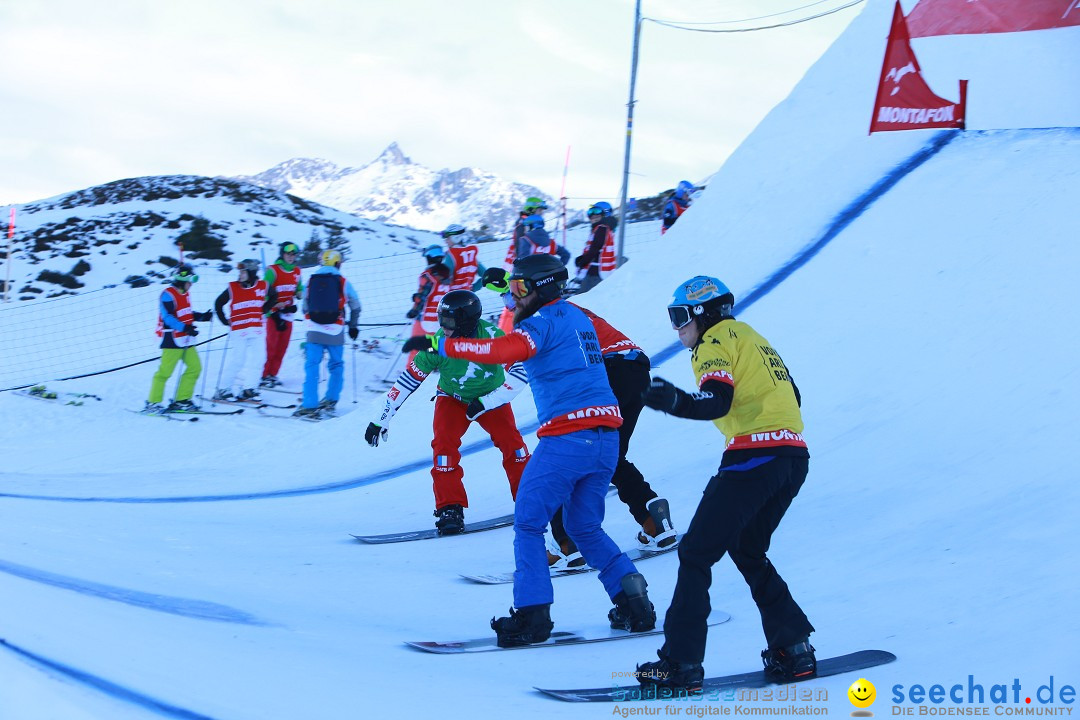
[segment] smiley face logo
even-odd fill
[[[864,709],[872,705],[876,698],[876,690],[873,684],[864,678],[860,678],[849,687],[848,696],[851,703],[857,708]]]

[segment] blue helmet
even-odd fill
[[[424,249],[422,254],[427,260],[430,265],[441,261],[445,256],[445,250],[441,245],[433,244],[428,246]]]
[[[608,203],[604,201],[600,201],[590,206],[587,212],[588,216],[592,217],[597,215],[604,216],[610,216],[613,212],[612,206]]]
[[[691,183],[689,181],[683,180],[678,185],[674,193],[675,198],[680,199],[686,199],[694,192],[695,186]]]
[[[696,318],[702,318],[704,327],[709,327],[722,317],[730,314],[730,306],[734,304],[734,297],[726,285],[716,278],[698,275],[680,284],[676,289],[672,300],[667,309],[673,328],[678,329],[684,327]]]
[[[544,220],[542,216],[538,214],[533,214],[522,219],[522,222],[525,227],[530,229],[535,228],[544,228]]]

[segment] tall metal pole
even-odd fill
[[[15,226],[16,209],[13,204],[10,209],[10,217],[7,235],[6,268],[6,278],[4,284],[4,290],[3,297],[5,303],[9,301],[9,294],[11,271],[13,261],[12,250],[12,242]]]
[[[626,211],[630,169],[630,161],[636,81],[641,24],[641,0],[636,0],[631,71],[625,146],[624,158],[623,181],[621,191],[618,234],[616,248],[617,266],[622,266],[626,223]]]

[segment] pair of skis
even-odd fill
[[[34,399],[60,404],[76,406],[83,406],[86,400],[102,401],[102,397],[88,393],[62,391],[58,392],[49,390],[45,385],[37,385],[32,387],[13,391],[13,394]]]

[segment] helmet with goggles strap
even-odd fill
[[[587,214],[590,218],[598,216],[604,217],[612,215],[613,209],[611,205],[603,200],[592,205],[588,209]]]
[[[471,337],[475,334],[478,323],[482,314],[482,305],[478,296],[473,292],[466,290],[455,290],[447,293],[440,301],[438,307],[438,317],[440,326],[448,337]]]
[[[546,211],[549,207],[543,199],[536,197],[528,197],[522,209],[522,213],[529,214]]]
[[[422,253],[429,264],[441,263],[447,253],[441,245],[433,244],[425,248]]]
[[[556,255],[544,254],[534,254],[515,261],[509,280],[510,290],[516,298],[521,298],[535,291],[541,303],[546,303],[559,297],[569,277],[567,269]]]
[[[282,242],[279,247],[279,255],[283,258],[287,254],[299,254],[299,248],[294,242]]]
[[[693,184],[686,180],[682,180],[678,185],[674,193],[675,198],[682,200],[683,199],[687,199],[693,193],[695,188]]]
[[[465,227],[459,224],[451,224],[441,232],[441,237],[449,243],[459,243],[464,241],[464,235],[466,231]]]
[[[199,277],[195,272],[193,267],[187,263],[183,263],[176,267],[173,273],[171,281],[173,285],[178,285],[182,283],[194,283],[198,281]]]
[[[724,283],[714,277],[698,275],[684,282],[675,290],[673,298],[667,309],[673,328],[680,329],[696,319],[701,319],[700,329],[707,329],[724,317],[731,316],[734,296]]]

